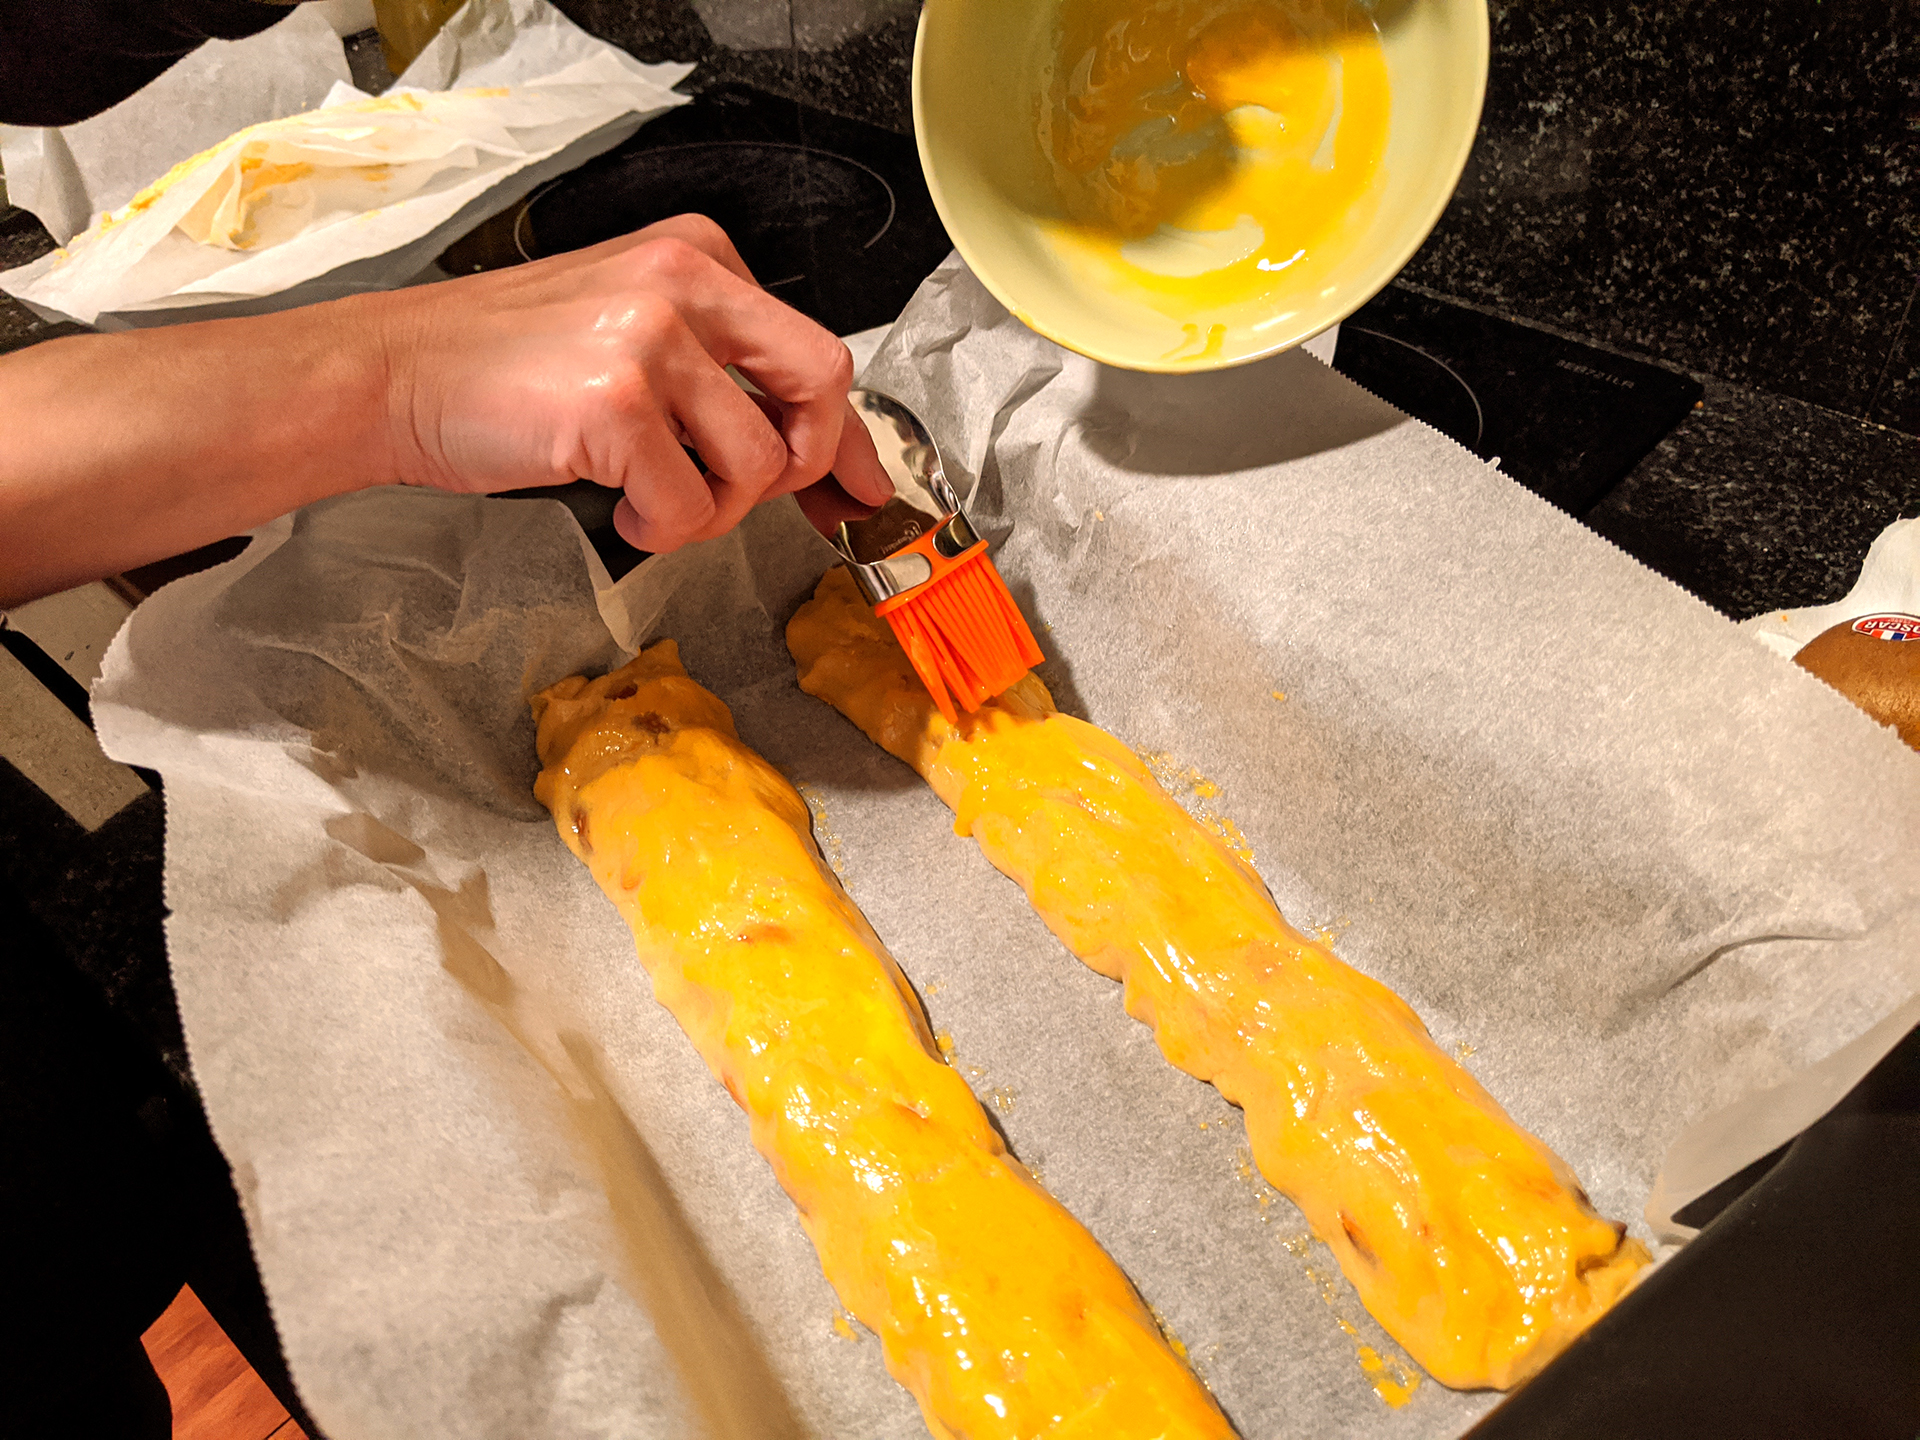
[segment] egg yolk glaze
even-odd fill
[[[1128,747],[1097,727],[1057,712],[1037,676],[952,725],[933,706],[884,622],[875,621],[844,570],[834,570],[786,630],[804,690],[827,701],[927,780],[996,867],[1020,884],[1053,933],[1094,970],[1123,983],[1127,1013],[1152,1026],[1165,1057],[1243,1109],[1251,1147],[1265,1178],[1297,1204],[1377,1320],[1434,1377],[1450,1387],[1510,1387],[1541,1367],[1611,1305],[1648,1258],[1645,1248],[1595,1213],[1567,1166],[1515,1123],[1463,1068],[1438,1049],[1409,1005],[1285,923],[1256,874],[1229,846],[1170,799]]]
[[[1095,1440],[1228,1440],[1234,1433],[1200,1384],[1173,1353],[1124,1275],[1087,1232],[1009,1154],[964,1081],[939,1056],[917,1001],[888,953],[823,862],[812,840],[808,810],[791,785],[738,740],[726,705],[688,678],[669,640],[601,679],[568,678],[533,699],[542,769],[535,786],[565,840],[629,923],[657,995],[749,1118],[752,1139],[789,1195],[843,1305],[880,1338],[889,1372],[918,1400],[930,1431],[942,1440]]]
[[[1064,251],[1098,267],[1176,318],[1205,322],[1205,310],[1273,293],[1280,271],[1307,293],[1321,269],[1320,249],[1375,191],[1387,139],[1390,104],[1386,62],[1369,10],[1347,0],[1063,0],[1051,77],[1038,108],[1038,143],[1070,222],[1054,227],[1054,240]]]

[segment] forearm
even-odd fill
[[[0,607],[178,553],[247,529],[326,496],[390,481],[396,472],[389,418],[385,317],[393,297],[375,295],[259,317],[54,341],[0,359]]]
[[[831,471],[846,494],[813,504],[816,521],[843,501],[857,512],[884,502],[892,489],[846,399],[852,360],[839,339],[759,289],[717,225],[686,215],[606,243],[521,266],[251,318],[51,342],[0,360],[0,607],[135,566],[247,529],[323,497],[394,481],[482,494],[587,479],[625,491],[614,523],[636,548],[661,551],[726,532],[755,504],[807,489]],[[767,412],[725,374],[730,364],[759,386]],[[707,470],[690,463],[682,444],[697,446]]]

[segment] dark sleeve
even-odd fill
[[[292,6],[256,0],[0,0],[0,122],[36,126],[68,125],[100,113],[130,95],[210,38],[237,39],[262,31],[291,13]]]

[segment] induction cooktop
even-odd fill
[[[1394,285],[1389,287],[1341,324],[1334,367],[1412,416],[1427,422],[1561,509],[1581,517],[1603,498],[1701,400],[1701,383],[1678,373]]]
[[[919,284],[952,248],[923,181],[914,142],[903,136],[742,86],[724,84],[643,127],[632,139],[531,195],[516,217],[514,240],[521,255],[529,259],[591,245],[670,216],[691,212],[706,214],[727,230],[748,266],[767,290],[841,335],[892,322]]]

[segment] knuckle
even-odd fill
[[[648,242],[638,250],[636,259],[654,281],[667,283],[684,282],[698,275],[712,263],[697,246],[677,236],[664,236]]]
[[[711,517],[714,508],[710,495],[703,502],[692,495],[662,494],[655,492],[634,507],[640,520],[640,528],[648,543],[643,548],[662,553],[675,549],[698,537],[703,527]]]
[[[760,433],[758,444],[760,448],[760,460],[771,478],[787,468],[787,441],[774,426],[766,426]]]
[[[625,364],[612,369],[600,390],[610,414],[625,420],[651,415],[659,410],[659,400],[649,376],[641,365]]]
[[[777,481],[784,472],[789,458],[786,444],[782,437],[767,424],[755,428],[748,440],[745,457],[749,474],[739,478],[756,492],[763,490]]]
[[[745,488],[758,495],[780,483],[780,476],[787,471],[787,447],[778,436],[768,436],[756,441],[751,462],[752,472],[745,479]]]
[[[624,337],[646,349],[652,349],[670,342],[684,329],[684,323],[675,305],[663,296],[643,291],[630,297],[621,317],[621,329]]]
[[[675,217],[669,222],[695,245],[723,245],[731,243],[725,229],[709,216],[698,212],[688,212]]]
[[[789,459],[791,473],[788,488],[804,487],[812,484],[823,478],[832,468],[834,455],[824,447],[810,447],[807,451],[794,453]]]
[[[830,336],[831,350],[822,368],[828,384],[836,391],[843,391],[851,386],[854,376],[854,361],[849,347],[839,338]]]
[[[677,329],[683,325],[679,301],[673,296],[650,292],[644,292],[634,297],[634,312],[643,322],[661,329]]]
[[[713,514],[715,507],[714,498],[706,485],[698,483],[670,486],[668,493],[661,497],[657,513],[662,524],[675,532],[689,532],[705,522]]]

